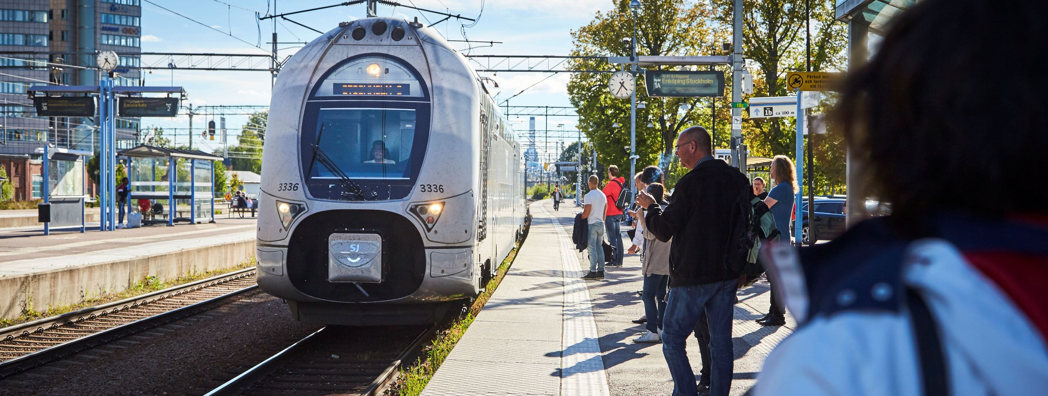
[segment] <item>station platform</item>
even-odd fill
[[[674,387],[662,351],[662,344],[637,344],[632,339],[644,331],[644,327],[630,322],[644,315],[643,305],[638,294],[643,286],[639,255],[626,255],[623,267],[606,267],[606,280],[584,281],[578,278],[588,270],[588,255],[574,249],[570,236],[574,215],[582,211],[565,201],[558,212],[553,210],[551,200],[531,203],[533,219],[529,235],[504,280],[424,390],[424,396],[463,395],[669,395]],[[763,327],[754,322],[766,312],[770,302],[769,284],[761,281],[738,292],[740,302],[735,306],[733,336],[735,364],[731,395],[742,395],[753,386],[765,358],[776,345],[796,327],[794,319],[787,312],[787,325],[780,327]],[[689,358],[697,376],[701,365],[696,338],[690,337],[688,343]],[[623,231],[624,246],[631,246]]]
[[[0,210],[0,229],[36,226],[42,229],[43,223],[38,222],[38,209],[21,209],[19,210]],[[85,215],[87,223],[94,223],[99,221],[100,217],[100,210],[97,208],[87,208]]]
[[[255,218],[216,219],[217,223],[179,224],[173,227],[158,224],[138,228],[101,232],[96,224],[84,233],[77,231],[58,231],[46,236],[42,232],[42,227],[24,227],[0,230],[0,319],[16,318],[29,304],[37,310],[72,304],[107,293],[122,291],[149,276],[164,282],[189,274],[229,268],[248,261],[255,255]]]

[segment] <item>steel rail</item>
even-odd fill
[[[257,289],[257,284],[183,307],[137,320],[46,348],[0,363],[0,380],[10,376],[67,356],[146,330],[200,313],[225,303],[225,300]],[[102,317],[188,293],[242,279],[254,275],[254,267],[183,285],[61,315],[9,327],[0,331],[0,340],[11,341],[19,337],[28,336],[60,328],[64,326]]]
[[[328,328],[324,327],[314,332],[274,355],[207,393],[206,396],[223,396],[238,395],[250,389],[264,380],[271,374],[288,364],[311,347]],[[399,356],[388,365],[365,389],[361,394],[365,396],[380,396],[397,378],[403,364],[413,362],[420,352],[424,343],[432,339],[438,327],[434,324],[419,334]]]

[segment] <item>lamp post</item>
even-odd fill
[[[635,170],[636,160],[638,157],[636,154],[636,115],[637,103],[636,98],[637,94],[635,88],[631,95],[631,122],[630,145],[630,154],[629,158],[630,162],[630,177],[636,173]],[[636,38],[636,26],[637,12],[639,11],[641,4],[639,0],[631,0],[629,4],[631,10],[631,14],[633,25],[633,33],[631,41],[631,72],[634,80],[638,71],[637,61]],[[632,201],[632,194],[631,192],[629,201]],[[627,185],[632,186],[632,183],[627,183]]]

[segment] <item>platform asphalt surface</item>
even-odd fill
[[[637,293],[643,287],[639,255],[627,255],[621,268],[608,267],[605,281],[587,281],[581,293],[573,288],[574,280],[588,264],[587,255],[571,248],[570,235],[574,215],[582,210],[567,202],[562,203],[559,211],[554,211],[550,200],[532,202],[533,227],[506,279],[426,389],[425,395],[459,394],[512,395],[532,394],[541,395],[669,395],[674,387],[659,344],[637,344],[632,341],[645,327],[630,322],[644,314],[643,305]],[[753,386],[764,360],[773,347],[792,331],[797,324],[787,312],[787,325],[780,327],[763,327],[753,322],[765,313],[770,302],[767,282],[761,282],[739,291],[733,328],[734,370],[731,395],[742,395]],[[595,354],[585,320],[588,316],[594,322],[601,360],[579,358]],[[696,339],[690,336],[687,348],[696,376],[701,366]],[[631,246],[623,232],[624,246]]]

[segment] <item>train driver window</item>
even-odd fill
[[[318,145],[346,176],[357,179],[408,179],[412,176],[411,158],[415,137],[415,111],[410,109],[387,109],[339,108],[337,109],[320,109],[317,136]],[[335,171],[319,164],[312,166],[311,178],[326,179],[337,179]]]

